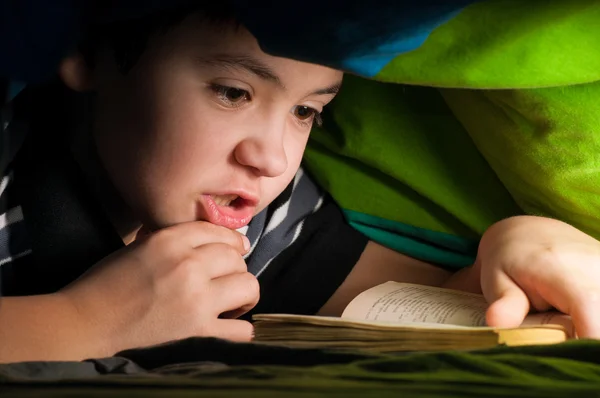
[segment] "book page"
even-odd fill
[[[553,311],[548,312],[538,313],[528,315],[522,324],[523,326],[545,325],[549,324],[560,325],[564,327],[569,337],[572,338],[576,337],[576,333],[571,317],[567,315]]]
[[[357,296],[345,309],[342,318],[360,320],[400,323],[429,323],[468,326],[485,326],[485,313],[488,306],[483,296],[469,293],[427,286],[394,282],[388,282],[370,289]]]

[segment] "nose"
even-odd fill
[[[255,173],[260,176],[271,177],[276,177],[281,175],[286,171],[288,164],[284,143],[284,126],[279,125],[266,128],[260,128],[246,137],[236,146],[234,154],[236,161],[240,164],[247,167],[252,168]]]

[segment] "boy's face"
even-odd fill
[[[94,137],[101,161],[117,190],[143,223],[152,228],[159,228],[187,221],[204,220],[233,229],[240,228],[278,196],[293,178],[300,164],[314,119],[327,103],[332,100],[341,82],[342,73],[325,67],[269,56],[262,52],[253,36],[244,29],[233,26],[214,26],[193,15],[164,35],[153,38],[133,69],[125,76],[119,72],[108,50],[101,53],[93,77],[98,99],[95,117]]]

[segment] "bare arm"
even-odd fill
[[[181,224],[161,230],[122,249],[105,258],[72,284],[55,294],[21,297],[5,297],[0,300],[0,362],[59,360],[79,360],[95,357],[105,357],[125,349],[149,346],[192,336],[212,336],[248,342],[252,336],[252,328],[249,322],[235,319],[220,319],[219,314],[241,310],[246,311],[255,305],[259,297],[259,289],[257,279],[248,272],[242,257],[247,245],[240,233],[202,222]]]
[[[93,328],[83,322],[76,310],[60,293],[47,295],[20,297],[5,297],[0,300],[0,363],[40,360],[82,360],[92,356],[107,356],[113,354],[108,347],[102,347],[102,339],[97,338],[92,332]]]
[[[342,284],[320,310],[317,315],[332,316],[340,316],[344,309],[352,299],[362,292],[374,286],[391,280],[401,282],[443,287],[474,292],[480,292],[478,271],[472,267],[466,268],[455,273],[410,257],[370,241],[353,269]]]

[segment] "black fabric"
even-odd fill
[[[81,362],[69,361],[58,361],[54,362],[38,361],[7,364],[0,364],[0,390],[3,383],[9,380],[35,380],[78,379],[109,375],[142,375],[151,372],[163,374],[187,374],[213,371],[235,366],[262,365],[305,367],[330,364],[341,364],[375,357],[374,355],[354,352],[337,352],[315,349],[294,349],[250,343],[238,343],[212,338],[191,338],[154,347],[124,351],[112,357],[89,359]]]
[[[108,220],[98,202],[84,183],[79,167],[72,157],[64,139],[68,128],[64,106],[68,103],[66,97],[60,97],[61,90],[52,89],[36,91],[35,100],[21,104],[31,110],[28,119],[31,123],[29,135],[11,166],[14,172],[14,182],[9,186],[8,197],[21,204],[33,253],[0,268],[4,274],[3,295],[28,295],[50,293],[58,290],[77,278],[98,261],[123,246],[122,241]]]
[[[358,261],[369,239],[354,229],[346,222],[340,209],[331,198],[327,196],[324,205],[316,212],[305,220],[302,232],[296,241],[278,256],[273,261],[259,278],[261,289],[261,298],[257,306],[243,317],[248,320],[254,313],[280,313],[315,314],[333,294],[342,283]]]
[[[95,359],[81,362],[55,361],[25,362],[0,365],[0,380],[5,379],[22,380],[34,380],[38,381],[47,380],[88,378],[112,374],[139,374],[147,371],[126,358],[114,357],[110,358]]]
[[[311,366],[322,364],[344,363],[373,356],[365,353],[349,352],[338,352],[316,349],[296,349],[252,343],[237,343],[215,338],[190,338],[150,348],[137,349],[120,352],[115,356],[129,359],[144,369],[151,370],[174,364],[192,363],[200,361],[204,362],[221,363],[232,366],[255,365],[278,365]]]
[[[8,80],[0,77],[0,107],[4,106],[7,101],[8,103]]]

